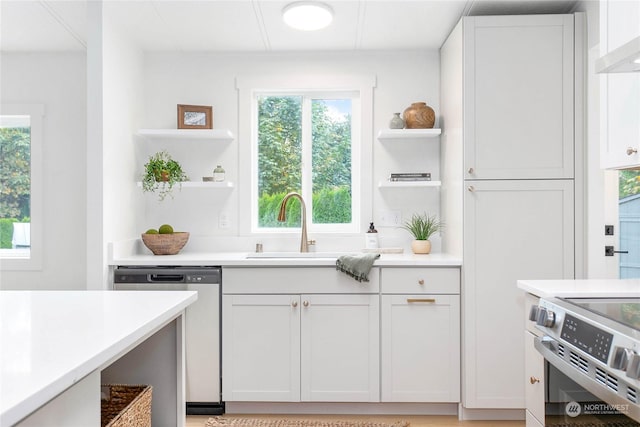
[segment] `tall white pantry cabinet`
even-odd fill
[[[570,279],[576,277],[576,247],[581,234],[575,231],[581,224],[582,150],[579,107],[581,98],[581,47],[582,14],[466,17],[458,24],[441,49],[442,200],[442,217],[447,225],[443,238],[443,251],[462,256],[462,405],[471,417],[475,409],[524,409],[524,344],[523,340],[524,296],[516,287],[517,279]]]

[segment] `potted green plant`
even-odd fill
[[[425,213],[421,214],[413,214],[410,220],[404,223],[402,227],[411,233],[415,240],[411,243],[412,251],[416,254],[428,254],[431,250],[431,243],[429,239],[433,234],[439,231],[444,227],[444,223],[438,220],[436,216],[431,216]]]
[[[144,166],[144,173],[142,181],[142,187],[144,192],[153,192],[158,191],[160,201],[163,201],[167,195],[172,195],[172,191],[175,184],[180,184],[189,179],[178,162],[172,159],[171,155],[165,150],[163,150],[152,155]]]

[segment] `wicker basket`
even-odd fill
[[[189,238],[189,232],[175,232],[171,234],[141,234],[142,240],[146,247],[152,251],[154,255],[176,255],[185,245]]]
[[[152,387],[145,385],[125,385],[115,384],[113,385],[103,385],[102,390],[105,395],[101,401],[101,427],[151,427],[151,417]]]

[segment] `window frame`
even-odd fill
[[[257,125],[257,95],[274,94],[319,94],[324,97],[328,97],[332,94],[358,94],[353,100],[359,100],[360,107],[358,129],[352,128],[352,134],[359,135],[359,144],[352,143],[352,147],[357,146],[357,152],[352,152],[352,163],[359,165],[357,170],[352,172],[352,205],[358,206],[352,213],[352,222],[347,228],[329,224],[325,227],[319,224],[309,228],[311,233],[340,236],[348,236],[358,234],[363,224],[368,223],[371,216],[372,196],[372,163],[373,89],[375,85],[375,76],[367,75],[330,75],[296,74],[295,75],[261,76],[244,76],[236,78],[236,86],[239,96],[239,127],[238,131],[239,151],[239,178],[238,183],[239,205],[239,234],[246,236],[272,236],[276,234],[294,235],[300,232],[299,228],[257,228]],[[311,217],[311,208],[306,214]],[[352,105],[352,115],[356,114]]]
[[[308,231],[314,233],[357,233],[360,225],[358,219],[360,218],[361,204],[360,197],[354,196],[361,194],[361,158],[360,154],[362,142],[360,135],[361,131],[361,105],[359,93],[355,91],[326,91],[322,90],[304,91],[253,91],[253,115],[256,119],[252,125],[255,137],[251,139],[252,149],[252,162],[251,229],[253,233],[281,233],[287,230],[298,230],[300,227],[260,227],[258,223],[258,182],[259,176],[257,120],[258,114],[258,98],[266,96],[290,96],[301,97],[302,135],[302,170],[301,193],[306,203],[306,217]],[[352,105],[351,116],[351,189],[352,193],[351,208],[351,222],[343,224],[330,224],[314,223],[312,218],[313,214],[312,196],[313,192],[312,138],[311,127],[311,116],[312,102],[317,99],[332,100],[337,99],[349,99]]]
[[[7,271],[20,270],[41,270],[43,262],[43,229],[44,225],[43,210],[43,147],[44,104],[1,104],[0,109],[0,115],[21,115],[30,117],[30,138],[31,166],[30,177],[31,181],[30,198],[30,257],[4,257],[0,254],[0,270]]]

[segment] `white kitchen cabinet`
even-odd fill
[[[574,51],[573,15],[510,16],[467,17],[463,19],[464,105],[464,163],[465,179],[500,179],[573,178],[574,122]]]
[[[545,417],[545,392],[544,357],[534,348],[534,341],[535,335],[528,331],[524,331],[525,360],[525,397],[527,416],[527,426],[530,427],[529,420],[532,417],[539,425],[543,425]]]
[[[379,402],[379,295],[301,295],[301,317],[301,401],[348,402]]]
[[[512,343],[522,343],[522,320],[524,316],[524,297],[516,288],[517,279],[568,279],[576,277],[576,252],[581,245],[576,231],[582,214],[582,178],[574,175],[583,168],[581,141],[573,130],[581,127],[580,113],[574,111],[574,104],[579,107],[581,96],[573,87],[580,88],[581,56],[573,48],[582,46],[582,20],[571,15],[464,17],[441,48],[441,114],[444,124],[441,139],[441,215],[448,228],[442,239],[443,251],[463,257],[461,296],[462,314],[462,396],[463,418],[467,409],[473,417],[494,417],[499,409],[508,417],[525,408],[524,367],[524,346]]]
[[[381,295],[381,401],[386,402],[460,402],[460,310],[459,295],[402,294],[400,295]]]
[[[467,181],[464,199],[464,228],[465,232],[463,302],[465,308],[463,326],[465,338],[464,367],[465,406],[472,408],[525,408],[523,381],[525,356],[522,345],[512,345],[522,341],[523,319],[525,315],[524,294],[516,288],[517,279],[574,279],[574,193],[572,180],[496,180],[492,181]]]
[[[300,297],[296,295],[223,295],[223,375],[223,401],[299,401],[300,395]]]
[[[640,72],[628,72],[626,73],[605,73],[600,75],[600,122],[601,164],[602,168],[617,169],[622,169],[640,166]],[[600,46],[602,55],[609,53],[630,41],[640,36],[640,2],[634,1],[604,0],[600,2]]]
[[[331,268],[226,268],[223,301],[223,401],[258,401],[305,402],[379,402],[379,292],[378,281],[379,269],[373,269],[370,274],[371,282],[360,283]]]
[[[415,268],[382,268],[381,276],[381,401],[386,402],[460,402],[460,268]]]

